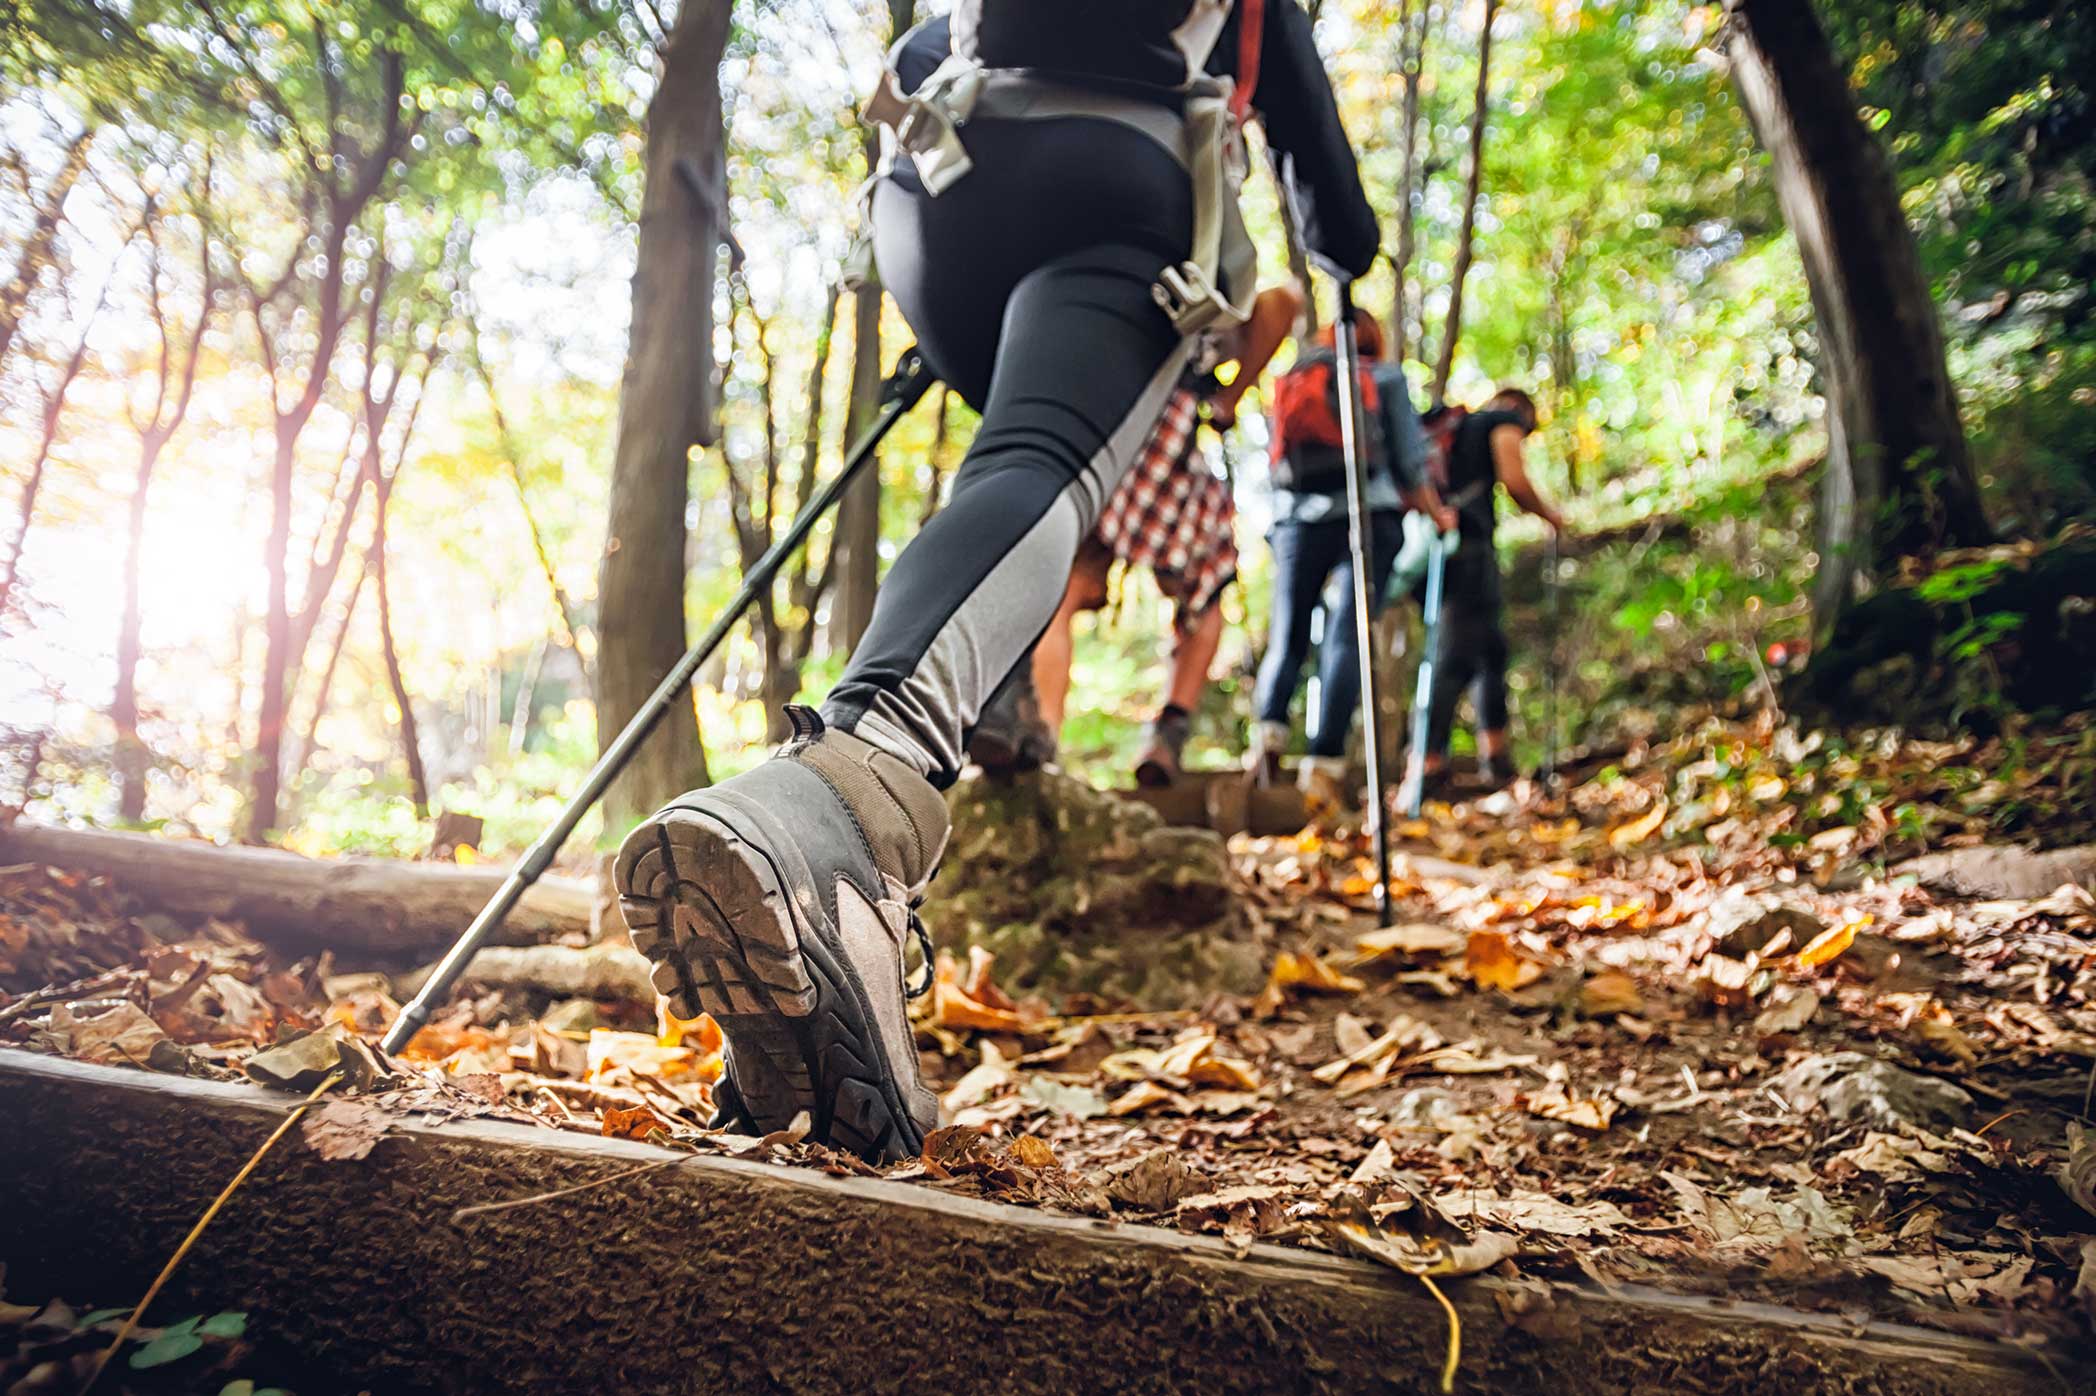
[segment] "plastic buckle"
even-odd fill
[[[1167,315],[1176,330],[1183,336],[1194,334],[1206,328],[1227,312],[1228,307],[1199,266],[1190,261],[1164,270],[1152,288],[1153,299]]]

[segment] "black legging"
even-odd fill
[[[1497,556],[1491,539],[1466,532],[1457,551],[1448,562],[1436,646],[1429,723],[1428,751],[1437,755],[1446,755],[1455,709],[1466,687],[1471,688],[1477,728],[1481,731],[1503,729],[1508,723],[1506,672],[1509,650],[1501,624],[1501,592]]]
[[[1185,363],[1187,349],[1151,296],[1159,271],[1184,257],[1192,235],[1190,182],[1174,157],[1141,132],[1107,119],[971,121],[964,132],[975,169],[940,196],[925,195],[906,166],[875,189],[873,223],[879,268],[934,371],[982,414],[982,424],[955,479],[950,502],[896,560],[880,590],[870,627],[822,709],[828,722],[893,751],[943,786],[958,776],[966,736],[992,690],[1026,655],[1057,609],[1076,549],[1156,420]]]

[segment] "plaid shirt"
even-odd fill
[[[1234,540],[1234,506],[1228,485],[1209,470],[1193,447],[1199,397],[1191,387],[1181,386],[1172,393],[1154,430],[1102,512],[1094,531],[1099,541],[1124,563],[1150,567],[1163,593],[1177,602],[1177,623],[1182,627],[1211,607],[1237,572],[1238,556]]]

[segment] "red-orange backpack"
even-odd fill
[[[1274,487],[1301,492],[1336,492],[1345,488],[1347,465],[1342,445],[1339,417],[1339,388],[1335,350],[1325,346],[1302,355],[1275,383],[1271,396],[1270,427],[1270,470]],[[1367,364],[1361,367],[1362,402],[1369,460],[1375,462],[1378,392]]]

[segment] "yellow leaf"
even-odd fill
[[[1020,1136],[1013,1141],[1010,1152],[1013,1160],[1021,1166],[1031,1169],[1040,1169],[1057,1166],[1059,1161],[1052,1146],[1038,1137],[1029,1134]]]
[[[1867,922],[1852,919],[1823,932],[1799,951],[1796,962],[1803,968],[1812,968],[1834,960],[1845,952],[1853,942],[1859,927]]]
[[[1642,843],[1660,829],[1668,812],[1668,803],[1663,797],[1656,800],[1653,808],[1644,815],[1612,829],[1608,835],[1610,846],[1618,852],[1627,852]]]
[[[1481,987],[1512,991],[1535,981],[1542,973],[1541,967],[1519,956],[1506,935],[1497,931],[1479,930],[1470,934],[1465,953],[1465,972]]]

